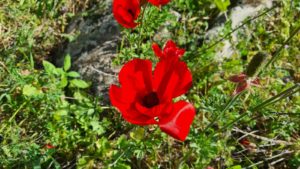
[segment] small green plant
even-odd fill
[[[81,77],[80,76],[80,74],[74,71],[69,71],[71,67],[71,59],[70,55],[67,55],[64,60],[64,63],[63,68],[56,68],[53,64],[49,62],[44,60],[43,63],[43,64],[45,71],[48,75],[52,75],[55,77],[60,77],[60,81],[59,86],[60,88],[71,87],[69,88],[75,87],[84,89],[89,87],[90,85],[84,81],[77,78]]]

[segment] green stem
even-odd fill
[[[10,124],[12,121],[18,113],[27,103],[28,102],[25,102],[16,110],[8,121]],[[5,124],[5,122],[0,130],[0,134],[3,130],[3,129],[8,125]]]
[[[143,26],[144,22],[143,22],[146,9],[147,8],[149,3],[147,2],[145,7],[144,8],[142,12],[141,18],[141,22],[139,26],[140,27],[139,34],[140,38],[138,44],[138,53],[141,49],[141,45],[143,38],[142,34],[143,30]]]
[[[12,121],[18,113],[27,103],[28,102],[24,102],[14,113],[11,117],[8,122],[12,122]]]
[[[211,45],[207,47],[200,51],[200,53],[202,53],[215,46],[221,42],[226,39],[233,33],[242,28],[247,24],[265,15],[276,8],[278,7],[276,6],[271,7],[273,8],[268,9],[260,14],[243,22],[242,24],[234,29],[218,40]]]
[[[251,111],[256,111],[267,106],[271,104],[279,101],[295,93],[299,90],[300,84],[297,84],[292,87],[271,98],[258,105],[251,109]]]
[[[299,83],[290,88],[269,99],[258,105],[252,108],[250,108],[250,112],[253,112],[263,108],[269,105],[279,101],[292,95],[300,91],[300,85]],[[250,114],[245,113],[241,115],[236,119],[228,124],[224,127],[223,127],[222,131],[231,126],[242,119],[243,118]]]
[[[300,30],[300,24],[292,33],[289,37],[281,46],[275,53],[271,59],[265,64],[264,68],[268,67],[271,64],[279,57],[281,52],[285,47],[292,39]],[[258,76],[261,75],[262,71],[260,71],[258,75]],[[263,70],[265,69],[260,69]]]

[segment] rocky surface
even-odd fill
[[[229,15],[227,19],[232,21],[231,22],[231,28],[234,29],[241,25],[247,18],[256,16],[262,10],[267,8],[271,8],[273,4],[273,0],[240,0],[239,5],[236,6],[231,9],[228,13]],[[231,35],[231,40],[226,40],[222,41],[223,45],[220,49],[219,48],[216,54],[216,60],[222,62],[224,58],[228,58],[235,54],[236,54],[236,52],[234,48],[234,43],[237,42],[237,32],[236,32]],[[216,39],[220,39],[219,35],[220,31],[224,28],[224,24],[227,20],[225,19],[207,32],[206,37],[207,40]]]
[[[117,48],[120,38],[120,34],[119,25],[115,21],[111,12],[111,0],[106,0],[105,4],[107,8],[103,12],[99,13],[95,12],[95,13],[88,17],[79,17],[73,20],[69,25],[67,29],[66,33],[70,33],[79,32],[79,34],[75,41],[67,43],[61,47],[60,51],[57,55],[56,60],[56,65],[62,65],[63,60],[63,56],[69,53],[72,58],[72,68],[79,72],[85,80],[92,81],[93,83],[93,89],[96,95],[100,95],[104,97],[105,100],[107,100],[107,90],[110,85],[116,81],[117,73],[119,72],[119,68],[113,65],[112,62],[116,55]]]

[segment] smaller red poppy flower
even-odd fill
[[[140,1],[138,0],[114,0],[113,3],[113,14],[118,23],[122,25],[123,27],[128,28],[133,28],[137,26],[136,20],[138,19],[140,12]]]
[[[165,45],[164,49],[162,50],[157,43],[153,43],[152,48],[156,56],[162,59],[169,58],[167,59],[174,58],[179,58],[183,56],[185,52],[185,50],[178,47],[177,46],[172,40],[169,40]]]
[[[151,4],[156,6],[159,7],[163,5],[165,5],[169,3],[171,1],[169,0],[149,0],[147,1],[151,3]]]
[[[54,149],[56,147],[49,143],[45,145],[44,148],[49,149]]]
[[[260,85],[259,77],[258,79],[257,77],[253,79],[254,78],[249,78],[246,74],[242,73],[241,74],[232,76],[229,79],[230,81],[234,83],[237,83],[237,86],[233,94],[234,95],[236,95],[242,92],[243,91],[248,89],[252,87],[250,86],[254,86],[259,87]]]
[[[246,138],[242,138],[244,139],[239,140],[239,143],[243,145],[244,146],[249,146],[250,145],[250,141]]]
[[[242,138],[244,139],[239,140],[239,143],[249,150],[253,150],[256,149],[257,146],[255,146],[257,145],[251,142],[246,138]]]

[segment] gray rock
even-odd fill
[[[252,17],[256,15],[261,11],[266,8],[271,8],[273,0],[241,0],[241,4],[231,9],[228,13],[230,14],[228,18],[226,19],[231,20],[231,28],[234,29],[241,25],[247,18]],[[236,32],[232,34],[231,35],[231,40],[225,40],[222,42],[223,46],[216,51],[215,59],[220,62],[222,62],[225,58],[229,58],[233,55],[238,54],[235,50],[234,48],[235,44],[237,41],[237,32]],[[206,40],[210,41],[211,40],[218,39],[222,38],[219,35],[220,31],[222,31],[226,20],[222,23],[220,23],[216,26],[209,30],[206,34]],[[240,30],[245,31],[245,28]]]
[[[80,73],[85,80],[92,81],[93,83],[94,94],[102,96],[108,101],[107,90],[111,83],[116,83],[117,75],[119,68],[115,66],[113,66],[112,61],[115,58],[118,44],[120,40],[120,33],[119,26],[116,22],[111,12],[111,7],[108,7],[104,12],[100,14],[98,13],[88,17],[80,17],[73,20],[69,25],[66,32],[69,33],[79,32],[79,34],[75,41],[68,43],[61,47],[61,52],[59,52],[56,62],[58,66],[63,64],[63,57],[67,54],[71,55],[72,61],[72,68]],[[106,0],[107,5],[111,4],[111,0]]]
[[[106,97],[106,93],[108,88],[112,83],[116,83],[117,75],[119,71],[119,67],[115,66],[113,66],[112,61],[116,54],[116,50],[118,41],[117,39],[113,40],[107,41],[96,47],[92,50],[91,51],[82,53],[75,62],[73,62],[74,65],[76,70],[84,77],[82,78],[89,80],[93,82],[93,88],[97,95],[102,95]]]

